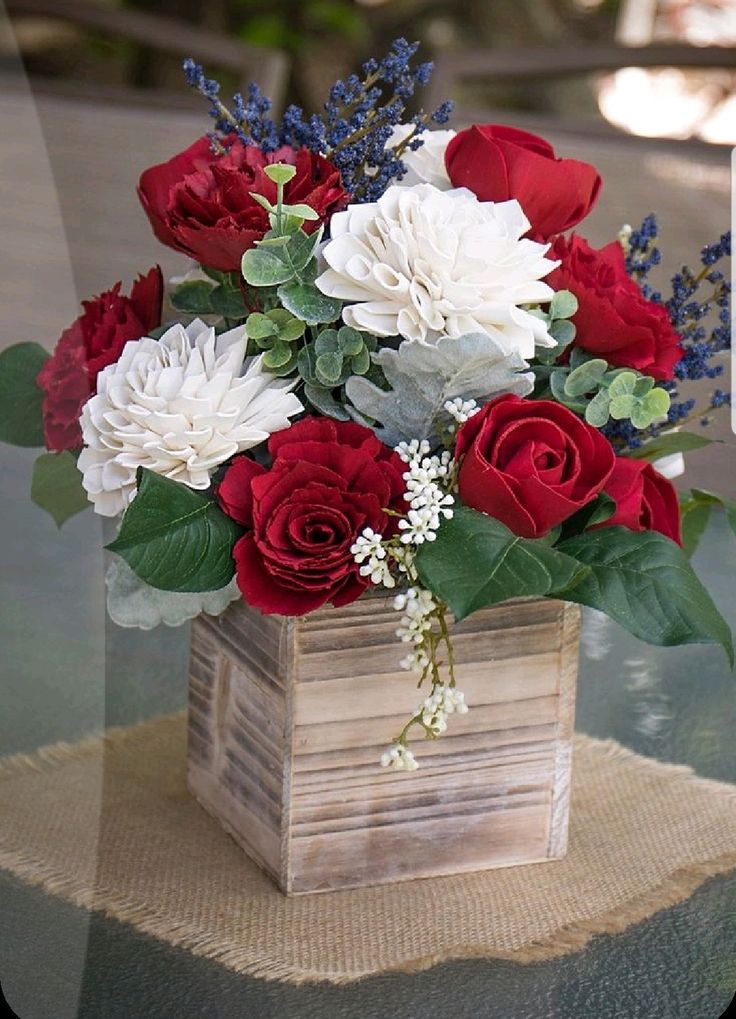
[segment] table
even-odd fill
[[[582,953],[534,966],[479,960],[449,963],[417,975],[385,974],[348,987],[294,987],[242,977],[97,915],[92,916],[0,872],[0,980],[20,1019],[195,1019],[384,1017],[482,1019],[716,1019],[736,990],[736,875],[710,881],[687,901],[614,938],[599,937]],[[2,343],[30,338],[50,345],[76,313],[77,296],[86,296],[159,260],[168,274],[181,268],[180,260],[154,241],[132,190],[140,170],[184,147],[205,124],[187,114],[125,109],[40,96],[35,106],[21,79],[0,89],[0,223],[3,238],[0,294],[9,329]],[[0,506],[3,546],[0,556],[0,630],[4,674],[0,694],[0,754],[28,750],[58,739],[74,740],[102,724],[124,724],[182,707],[186,699],[186,630],[141,634],[118,630],[104,620],[100,520],[86,512],[68,523],[60,537],[50,519],[26,500],[34,451],[1,448],[4,496]],[[736,782],[736,703],[733,680],[716,648],[652,649],[591,614],[585,623],[577,727],[595,736],[611,737],[649,756],[691,764],[703,775]],[[636,221],[655,204],[665,225],[668,262],[673,266],[721,232],[728,217],[728,170],[724,155],[615,145],[583,138],[560,138],[567,152],[596,163],[606,177],[607,198],[585,229],[596,244],[610,239],[623,220]],[[736,624],[733,590],[736,550],[723,519],[716,515],[695,562],[730,622]],[[692,456],[688,481],[736,491],[731,447]]]

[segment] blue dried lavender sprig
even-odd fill
[[[394,41],[383,60],[371,59],[363,65],[363,77],[354,74],[332,86],[322,115],[307,116],[299,106],[290,105],[277,126],[267,115],[272,105],[254,84],[250,86],[247,102],[240,94],[234,96],[230,110],[221,102],[219,83],[205,76],[202,67],[189,58],[183,63],[186,81],[210,101],[210,114],[215,122],[215,131],[210,133],[215,151],[222,151],[224,142],[234,134],[245,144],[256,144],[265,151],[272,151],[280,145],[303,146],[328,158],[341,173],[343,185],[356,202],[376,201],[391,183],[405,176],[406,167],[395,148],[385,149],[394,127],[403,122],[407,105],[417,87],[427,84],[432,72],[432,64],[428,62],[411,66],[419,45],[401,38]],[[422,134],[430,123],[445,124],[452,111],[452,103],[444,102],[430,115],[421,113],[412,117],[416,133],[402,146],[415,150],[423,144]]]
[[[685,266],[671,277],[672,295],[666,301],[646,283],[647,274],[661,259],[656,246],[657,226],[655,216],[647,216],[639,230],[632,231],[626,269],[640,282],[644,295],[666,307],[673,325],[681,337],[683,356],[675,367],[673,381],[658,384],[670,393],[671,404],[667,419],[670,424],[678,424],[691,416],[695,408],[695,400],[682,397],[680,390],[683,382],[720,378],[726,370],[723,363],[713,363],[715,358],[731,348],[731,320],[730,307],[731,285],[724,272],[716,267],[718,262],[731,255],[731,233],[726,231],[715,244],[705,246],[701,252],[701,266],[697,273]],[[620,444],[633,448],[657,433],[655,428],[640,432],[624,423],[610,423],[604,430],[608,437]],[[709,410],[730,404],[730,395],[717,388],[711,397]],[[710,292],[703,298],[701,291],[705,285]],[[706,413],[701,420],[704,425],[710,420]],[[717,308],[717,317],[714,325],[712,315]]]

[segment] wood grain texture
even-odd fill
[[[457,680],[471,711],[450,718],[448,730],[438,741],[416,740],[411,744],[420,766],[416,772],[398,774],[380,769],[378,757],[422,699],[411,676],[397,667],[402,649],[396,638],[397,616],[387,599],[371,597],[341,609],[328,608],[301,619],[266,617],[238,602],[217,619],[197,619],[192,634],[189,742],[189,783],[197,799],[288,894],[366,885],[560,858],[566,850],[580,612],[577,606],[543,599],[514,600],[478,613],[453,627]]]

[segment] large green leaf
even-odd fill
[[[589,567],[589,571],[555,592],[557,596],[599,609],[618,622],[637,637],[655,645],[676,645],[688,643],[717,643],[723,646],[732,664],[734,653],[730,629],[692,569],[685,553],[672,541],[657,532],[633,532],[621,527],[612,527],[582,534],[561,543],[559,549]]]
[[[309,325],[316,325],[335,321],[340,314],[342,302],[322,294],[313,284],[303,283],[294,283],[280,286],[278,292],[278,296],[284,308]]]
[[[723,509],[732,532],[736,535],[736,501],[709,491],[695,488],[687,493],[683,493],[680,497],[680,506],[682,527],[683,545],[687,554],[691,557],[696,550],[700,540],[710,520],[711,510],[715,507]]]
[[[431,591],[449,605],[458,620],[481,608],[515,597],[547,595],[558,589],[573,584],[586,569],[573,559],[542,542],[518,537],[497,520],[467,507],[457,506],[451,519],[442,522],[435,541],[421,545],[415,559],[420,581]]]
[[[61,527],[64,522],[91,505],[81,482],[81,475],[77,467],[75,458],[69,451],[57,453],[42,453],[34,463],[31,488],[31,497],[33,502],[52,516],[57,526]]]
[[[42,411],[43,391],[36,383],[36,378],[49,355],[39,344],[27,342],[11,346],[0,353],[0,440],[23,447],[44,446],[43,416]]]
[[[223,513],[211,498],[184,485],[142,468],[138,471],[138,489],[136,497],[125,513],[119,534],[107,548],[120,555],[140,578],[153,587],[168,591],[191,592],[214,591],[226,586],[234,574],[232,549],[242,532],[241,528]]]
[[[704,435],[685,431],[676,431],[662,434],[641,446],[628,451],[622,454],[637,459],[655,460],[668,455],[679,452],[689,452],[706,446],[716,441]]]

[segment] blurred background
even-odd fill
[[[203,53],[213,55],[217,36],[263,51],[251,57],[256,68],[269,67],[266,77],[278,106],[294,101],[307,108],[318,108],[334,78],[355,69],[368,55],[383,52],[395,36],[421,39],[426,50],[439,61],[441,76],[463,109],[491,108],[555,116],[591,125],[602,121],[633,134],[736,144],[736,90],[733,66],[705,67],[615,68],[620,58],[609,55],[613,72],[558,78],[564,66],[581,62],[588,52],[606,64],[605,44],[646,47],[679,43],[701,48],[705,65],[713,62],[707,48],[736,44],[736,0],[267,0],[265,0],[9,0],[14,39],[0,38],[0,52],[6,58],[17,46],[31,76],[58,83],[66,81],[107,96],[120,89],[177,90],[182,85],[177,44],[183,49],[199,35]],[[534,66],[509,63],[509,53],[518,47],[544,49]],[[239,85],[237,49],[231,45],[222,74],[225,85]],[[463,61],[467,52],[486,51],[485,63],[473,61],[473,80],[465,80]],[[168,36],[165,53],[157,42]]]

